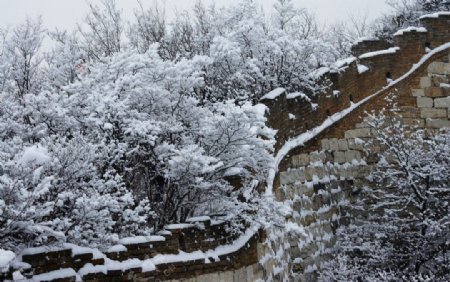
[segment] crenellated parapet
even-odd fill
[[[233,227],[229,220],[213,219],[206,217],[191,218],[187,223],[169,225],[162,231],[153,236],[141,236],[119,239],[117,244],[106,250],[101,251],[96,248],[81,247],[71,244],[65,244],[53,247],[41,247],[25,249],[17,260],[11,265],[9,270],[0,274],[0,281],[11,280],[20,276],[31,281],[161,281],[192,278],[199,279],[211,279],[216,280],[220,277],[227,277],[227,281],[233,281],[234,277],[249,276],[259,279],[264,279],[262,268],[259,264],[259,257],[265,254],[257,253],[264,234],[258,229],[243,223],[240,228]]]
[[[357,103],[377,91],[387,87],[390,83],[403,75],[428,52],[441,45],[450,41],[450,13],[437,13],[420,18],[421,27],[412,27],[401,30],[394,34],[394,46],[389,47],[387,43],[382,41],[371,39],[358,42],[353,49],[356,56],[336,62],[333,67],[320,69],[313,75],[324,89],[311,97],[278,91],[277,95],[266,95],[260,101],[269,107],[268,122],[271,127],[278,130],[276,150],[279,150],[286,141],[298,135],[319,125],[330,116],[347,108],[353,103]],[[378,50],[385,46],[390,48]]]

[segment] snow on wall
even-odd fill
[[[409,28],[402,29],[393,34],[395,35],[393,36],[400,36],[407,32],[421,32],[423,33],[427,32],[427,29],[423,27],[407,27]]]
[[[434,49],[421,58],[419,62],[413,65],[411,69],[398,79],[394,80],[388,85],[386,85],[378,91],[356,103],[351,103],[350,107],[338,112],[327,118],[319,125],[291,139],[287,140],[277,153],[268,175],[266,191],[266,196],[271,197],[273,196],[273,186],[275,178],[278,172],[278,168],[281,162],[289,153],[289,152],[298,147],[303,145],[314,138],[326,129],[336,123],[354,110],[373,98],[377,96],[388,88],[391,88],[409,76],[432,57],[436,54],[445,50],[450,49],[450,42],[449,42]],[[396,52],[399,48],[396,47],[389,51],[385,50],[384,54],[392,52]],[[369,57],[374,55],[374,53],[381,54],[379,52],[368,53]]]
[[[382,55],[390,54],[394,54],[398,52],[401,49],[398,47],[394,47],[384,50],[377,51],[371,52],[364,54],[360,55],[359,58],[360,59],[370,58]]]

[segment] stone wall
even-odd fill
[[[67,244],[60,248],[37,248],[27,249],[23,252],[20,264],[14,264],[8,273],[0,274],[0,280],[12,279],[13,272],[19,269],[23,276],[34,281],[74,281],[78,278],[84,281],[170,281],[174,280],[193,281],[240,281],[254,281],[258,279],[264,279],[264,269],[259,263],[259,259],[265,255],[264,242],[264,233],[260,230],[249,234],[250,227],[243,225],[244,235],[232,228],[229,221],[212,221],[208,218],[196,218],[185,224],[170,225],[156,236],[126,238],[119,240],[119,244],[104,252],[95,249],[79,247]],[[146,267],[145,260],[150,260],[152,266]]]
[[[395,80],[404,74],[427,52],[427,48],[434,48],[450,41],[449,29],[450,23],[450,15],[443,14],[438,16],[421,18],[421,24],[428,32],[421,32],[412,30],[398,33],[394,38],[396,47],[379,51],[380,46],[383,46],[384,42],[369,41],[364,43],[360,43],[355,54],[360,56],[349,58],[338,63],[334,69],[324,70],[320,73],[319,83],[327,87],[320,93],[316,93],[311,99],[311,103],[301,96],[289,99],[289,93],[284,93],[273,99],[265,99],[260,101],[269,107],[268,124],[278,130],[276,150],[280,149],[285,141],[319,125],[329,116],[344,109],[349,107],[351,102],[358,102],[388,85],[390,79]]]
[[[290,220],[305,228],[304,235],[298,237],[295,244],[291,245],[290,251],[292,268],[297,274],[291,280],[302,281],[317,281],[317,270],[333,249],[335,241],[334,233],[337,227],[348,222],[352,217],[351,212],[344,209],[344,205],[355,200],[358,196],[357,192],[365,185],[370,185],[366,178],[378,160],[378,154],[383,148],[369,145],[376,132],[368,125],[368,120],[364,116],[364,110],[380,110],[388,106],[385,97],[392,92],[396,96],[402,119],[405,124],[426,128],[430,133],[434,130],[450,126],[450,52],[448,48],[433,56],[402,81],[380,92],[378,96],[373,98],[301,148],[293,151],[283,164],[275,194],[278,200],[292,203],[293,215]]]

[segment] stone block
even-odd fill
[[[349,139],[348,140],[348,145],[349,149],[354,150],[358,150],[362,151],[364,148],[365,141],[361,139],[357,138],[351,138]]]
[[[341,164],[346,162],[345,152],[341,151],[335,151],[334,154],[334,162],[337,163]]]
[[[434,107],[437,108],[450,108],[450,97],[446,97],[444,98],[436,98],[434,101]]]
[[[420,80],[420,87],[423,88],[431,87],[432,84],[431,79],[430,77],[421,77]]]
[[[450,127],[450,120],[446,119],[427,119],[426,122],[426,126],[430,128],[441,128]]]
[[[422,108],[421,111],[421,117],[424,118],[446,118],[447,116],[447,111],[446,109],[428,108]]]
[[[312,186],[309,186],[304,184],[300,184],[295,186],[297,196],[298,195],[304,195],[308,197],[312,196],[314,194],[314,190]]]
[[[290,169],[289,171],[283,172],[280,173],[280,181],[282,185],[286,185],[295,183],[296,182],[305,182],[305,174],[304,169]]]
[[[424,89],[413,89],[412,92],[412,96],[416,97],[420,97],[425,96],[425,94]]]
[[[431,87],[424,90],[425,92],[425,96],[430,97],[440,97],[444,96],[443,93],[443,89],[440,87]]]
[[[428,97],[417,97],[417,107],[420,108],[429,108],[433,107],[433,99]]]
[[[305,174],[304,172],[305,178],[305,180],[308,181],[312,181],[313,169],[312,167],[306,167],[305,170]]]
[[[438,87],[443,83],[448,83],[448,79],[447,75],[432,75],[431,77],[432,81],[432,85]]]
[[[299,154],[301,155],[296,155],[292,157],[292,165],[295,167],[300,167],[308,165],[310,161],[309,155],[307,154]]]
[[[339,150],[346,151],[344,150],[348,150],[348,146],[347,139],[339,139],[338,142]]]
[[[425,123],[424,119],[414,118],[403,118],[402,121],[404,125],[411,126],[425,127]]]
[[[418,108],[414,107],[401,107],[401,109],[400,113],[403,118],[416,118],[420,116],[420,110]]]
[[[345,134],[345,138],[349,139],[350,138],[360,138],[369,137],[371,136],[371,132],[370,128],[362,128],[358,129],[355,129],[346,131]]]
[[[369,124],[365,122],[360,122],[362,123],[357,123],[355,126],[355,128],[367,128],[371,126]]]
[[[321,142],[321,146],[322,150],[329,150],[329,140],[327,139],[322,139]]]
[[[446,74],[450,74],[450,63],[438,62],[432,62],[428,67],[428,72],[434,74],[439,74],[443,75]]]
[[[338,139],[336,138],[332,138],[330,139],[329,140],[329,149],[332,151],[337,151],[339,150],[339,146]]]
[[[240,281],[245,282],[247,281],[246,276],[246,270],[244,269],[239,269],[234,271],[234,281]],[[208,280],[211,281],[215,281],[213,280]]]
[[[345,152],[345,156],[346,162],[352,163],[351,162],[354,160],[361,160],[361,152],[359,151],[353,150],[349,150]]]
[[[326,158],[326,156],[324,152],[313,151],[309,156],[310,160],[310,163],[319,162],[325,162]]]

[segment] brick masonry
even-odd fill
[[[297,238],[297,244],[293,244],[290,250],[291,268],[295,274],[290,281],[316,281],[321,263],[329,257],[335,242],[334,232],[339,225],[348,223],[351,218],[351,211],[345,210],[343,204],[352,203],[358,196],[357,191],[365,185],[370,185],[366,179],[378,159],[377,155],[383,149],[379,147],[367,147],[375,133],[369,126],[364,111],[378,111],[387,107],[386,96],[391,93],[396,93],[401,116],[404,124],[426,128],[430,133],[444,127],[450,127],[450,53],[448,49],[436,54],[402,81],[383,90],[379,94],[301,147],[293,150],[280,165],[279,174],[274,186],[276,198],[280,201],[292,203],[293,215],[288,221],[292,221],[305,228],[305,233]],[[360,93],[357,101],[376,91]],[[411,58],[416,56],[399,53],[397,55]],[[387,85],[379,83],[376,88],[381,89]],[[386,55],[392,60],[397,60],[396,56]],[[345,96],[346,90],[338,89]],[[429,40],[422,34],[423,40]],[[419,34],[412,34],[409,36],[419,36]],[[343,89],[351,89],[344,85]],[[379,58],[380,62],[386,60]]]

